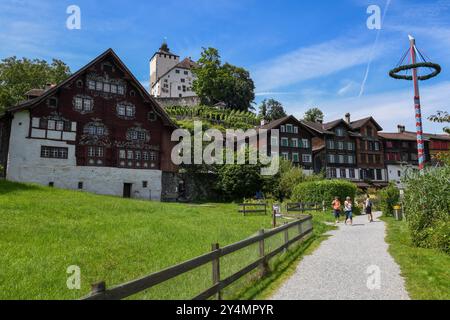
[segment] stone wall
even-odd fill
[[[220,196],[215,190],[216,177],[212,174],[201,174],[179,173],[174,173],[162,172],[162,188],[161,201],[172,202],[178,201],[181,202],[192,202],[199,201],[216,200],[220,198]]]
[[[201,102],[199,97],[195,96],[191,97],[173,98],[155,98],[155,99],[163,108],[167,107],[176,106],[182,106],[193,107],[199,105]]]

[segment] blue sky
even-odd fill
[[[387,132],[395,130],[398,124],[405,124],[409,130],[414,130],[414,118],[412,82],[389,79],[388,74],[408,47],[408,33],[417,37],[418,47],[434,61],[442,65],[443,71],[439,77],[420,84],[424,116],[432,115],[436,110],[450,110],[450,78],[448,70],[450,63],[450,0],[400,0],[280,1],[242,0],[88,1],[2,0],[0,4],[0,58],[11,56],[48,59],[57,58],[67,62],[74,72],[109,47],[113,48],[141,82],[148,86],[149,72],[148,60],[166,37],[172,51],[183,57],[198,58],[201,48],[211,46],[218,48],[224,61],[244,67],[250,71],[256,85],[257,103],[266,98],[274,98],[282,102],[289,113],[301,117],[308,108],[318,106],[326,113],[326,121],[342,117],[347,112],[351,112],[353,119],[373,115]],[[369,16],[366,11],[369,5],[378,5],[386,15],[377,41],[377,30],[369,30],[365,24]],[[67,7],[74,4],[81,8],[81,30],[66,29]],[[443,126],[424,121],[426,131],[440,133]]]

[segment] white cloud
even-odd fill
[[[252,73],[255,80],[256,86],[259,91],[271,91],[278,88],[298,83],[302,81],[322,77],[356,66],[365,64],[372,49],[372,45],[356,45],[354,41],[342,39],[336,39],[330,41],[308,47],[302,48],[262,63],[256,66]],[[374,59],[380,56],[383,50],[380,48],[374,55]]]

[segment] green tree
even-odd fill
[[[305,112],[304,119],[305,121],[314,122],[323,122],[324,118],[324,115],[322,111],[318,108],[311,108]]]
[[[193,84],[193,89],[200,98],[203,104],[210,106],[222,101],[226,103],[229,108],[246,111],[252,108],[252,103],[255,97],[254,91],[255,87],[248,71],[243,68],[232,65],[228,63],[222,64],[218,50],[214,48],[204,48],[198,63],[198,68],[192,69],[197,78]]]
[[[436,115],[433,115],[429,117],[429,120],[433,122],[442,123],[450,123],[450,114],[446,111],[438,111]],[[449,134],[450,134],[450,127],[445,127],[443,131]]]
[[[67,78],[70,74],[70,69],[65,63],[60,60],[53,59],[51,64],[44,60],[35,59],[31,60],[26,58],[18,59],[15,57],[10,57],[0,61],[0,111],[1,111],[24,100],[24,94],[28,91],[35,88],[43,88],[47,83],[51,83],[55,84],[60,82]]]
[[[266,99],[261,102],[259,114],[260,118],[261,118],[268,121],[272,121],[280,119],[287,116],[287,115],[282,104],[278,101],[273,99],[269,99],[269,100]]]

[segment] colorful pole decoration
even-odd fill
[[[423,136],[423,125],[422,120],[421,105],[419,88],[417,68],[414,68],[412,72],[413,73],[414,93],[415,114],[416,120],[417,143],[418,151],[419,170],[421,171],[424,169],[425,161],[425,148]],[[415,38],[409,35],[410,43],[410,48],[411,60],[413,65],[417,63],[416,48]]]
[[[415,38],[409,35],[410,47],[406,52],[397,67],[390,71],[389,75],[395,79],[408,80],[413,81],[414,87],[415,120],[416,126],[418,154],[419,170],[423,172],[425,165],[425,146],[423,134],[423,128],[420,97],[419,86],[419,81],[423,81],[428,80],[438,75],[441,71],[441,67],[437,64],[426,61],[421,52],[417,48]],[[427,68],[433,71],[426,75],[419,76],[417,71],[421,68]],[[411,64],[403,65],[402,64],[409,52],[411,59]],[[412,70],[412,75],[408,75],[408,70]],[[406,75],[401,75],[400,72],[406,72]],[[421,58],[423,62],[417,62]]]

